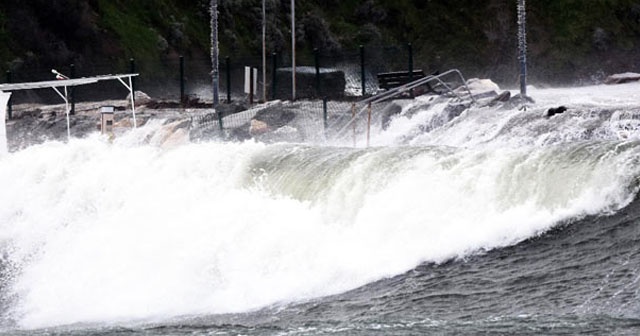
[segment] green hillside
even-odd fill
[[[210,54],[209,0],[70,0],[64,1],[42,0],[23,1],[9,0],[0,3],[0,70],[19,70],[31,67],[73,63],[108,65],[124,69],[129,58],[136,57],[145,70],[160,74],[167,63],[182,55],[205,62]],[[320,48],[324,55],[340,55],[355,49],[361,44],[374,48],[378,46],[414,44],[416,65],[431,70],[457,67],[473,76],[491,77],[507,83],[516,82],[516,0],[455,0],[369,0],[363,1],[309,0],[296,2],[296,27],[298,51],[302,60],[309,60],[313,48]],[[544,82],[574,83],[613,72],[638,70],[637,56],[640,49],[640,1],[626,0],[528,0],[528,36],[530,72],[533,79]],[[219,0],[219,33],[221,54],[236,57],[260,56],[261,48],[261,0]],[[267,9],[268,52],[290,52],[290,1],[265,0]]]

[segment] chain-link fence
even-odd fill
[[[373,120],[368,117],[368,106],[361,106],[355,103],[363,97],[375,94],[380,90],[376,75],[385,72],[414,70],[421,67],[413,64],[411,45],[389,46],[359,46],[336,55],[320,50],[300,54],[295,69],[295,93],[292,87],[293,79],[291,56],[286,54],[267,54],[264,74],[262,57],[221,57],[219,64],[219,109],[185,110],[185,117],[190,118],[192,127],[209,136],[221,131],[240,128],[249,132],[253,130],[251,123],[263,107],[251,109],[251,103],[282,100],[289,101],[295,96],[296,102],[285,104],[284,108],[296,114],[297,130],[305,141],[313,140],[322,141],[339,135],[344,138],[348,132],[344,127],[355,114],[359,122],[351,124],[351,134],[362,134],[364,129],[371,128],[366,124],[379,123],[381,104],[372,105]],[[101,63],[62,65],[55,70],[72,78],[111,74],[139,73],[134,82],[134,90],[147,93],[153,100],[164,102],[175,102],[174,106],[192,107],[195,101],[199,107],[210,107],[213,99],[211,64],[210,59],[185,56],[168,57],[162,64],[143,64],[133,59],[123,60],[116,65]],[[69,93],[71,102],[79,102],[124,99],[129,91],[116,81],[108,81],[85,86],[70,88]],[[53,90],[41,89],[29,91],[16,91],[12,96],[11,104],[59,104],[63,102]],[[6,73],[5,82],[23,82],[53,80],[55,76],[48,67],[23,67],[19,70]],[[238,138],[243,138],[245,134],[234,134]],[[247,87],[254,93],[251,97],[247,91]],[[246,85],[252,78],[254,85]],[[247,72],[248,68],[256,70]]]
[[[270,141],[296,141],[308,143],[319,143],[361,147],[369,145],[370,135],[384,128],[392,114],[400,112],[386,102],[367,103],[332,100],[325,98],[321,100],[275,101],[260,105],[238,113],[225,114],[223,110],[218,109],[214,112],[195,114],[189,116],[190,120],[191,136],[195,139],[205,139],[214,138],[242,140],[253,138]]]
[[[321,98],[327,96],[333,99],[339,99],[375,94],[378,90],[376,74],[391,71],[407,71],[412,65],[409,45],[389,46],[363,46],[344,51],[337,55],[320,50],[301,54],[296,61],[296,98]],[[144,64],[134,59],[122,60],[117,64],[96,62],[58,65],[56,70],[72,78],[135,72],[141,73],[135,80],[135,88],[142,91],[159,100],[169,100],[200,99],[204,101],[213,101],[211,62],[208,58],[175,55],[167,58],[160,64]],[[219,92],[220,102],[248,99],[249,94],[245,92],[246,68],[251,66],[257,73],[253,95],[254,101],[293,98],[291,57],[287,54],[273,54],[266,56],[266,71],[263,75],[263,57],[232,56],[219,58]],[[74,98],[78,101],[92,101],[119,98],[124,90],[118,83],[104,83],[74,89]],[[47,66],[23,66],[12,72],[7,71],[3,82],[25,82],[51,80],[56,77]],[[58,102],[55,92],[39,90],[35,92],[16,92],[12,99],[13,104]]]

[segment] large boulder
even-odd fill
[[[605,79],[605,84],[619,84],[631,82],[640,80],[640,73],[627,72],[626,73],[616,74],[610,76]]]
[[[135,91],[134,94],[134,99],[135,105],[136,107],[145,106],[153,102],[152,98],[148,95],[145,93],[141,91]],[[130,108],[131,95],[130,93],[127,97],[128,108]]]
[[[469,89],[474,97],[486,98],[488,96],[495,96],[500,90],[499,86],[494,82],[490,79],[470,78],[472,79],[467,80],[466,84]],[[459,87],[458,91],[466,90],[466,87]]]
[[[189,135],[188,128],[190,124],[190,120],[186,119],[182,119],[171,122],[164,125],[151,136],[149,143],[160,146],[164,148],[173,148],[185,144],[189,142]]]
[[[293,110],[286,107],[282,104],[275,104],[273,105],[262,109],[255,114],[253,120],[259,121],[265,124],[268,129],[274,130],[290,123],[297,116]]]
[[[397,115],[401,113],[403,109],[407,104],[401,101],[395,100],[385,106],[380,113],[381,115],[381,121],[382,129],[387,129],[390,124],[392,119]]]
[[[261,134],[263,134],[269,131],[269,126],[266,122],[254,119],[252,119],[250,123],[249,133],[251,136],[255,136]]]

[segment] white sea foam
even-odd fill
[[[527,142],[522,146],[493,146],[489,135],[483,143],[464,139],[465,114],[453,129],[449,146],[435,146],[430,138],[422,144],[355,149],[297,145],[264,145],[251,142],[190,144],[166,150],[145,142],[154,126],[138,129],[112,144],[98,135],[66,144],[51,142],[29,148],[0,159],[0,238],[6,262],[15,273],[9,291],[14,300],[9,313],[24,329],[76,323],[116,323],[121,321],[164,319],[177,316],[246,311],[281,302],[292,302],[347,290],[409,270],[422,262],[439,262],[517,243],[572,218],[616,210],[630,202],[636,191],[638,147],[635,142],[602,140],[543,145]],[[508,124],[509,115],[485,110],[470,112]],[[487,123],[475,123],[474,135]],[[501,125],[483,132],[498,134]]]

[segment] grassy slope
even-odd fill
[[[193,6],[178,7],[176,1],[162,0],[141,0],[137,1],[117,0],[99,0],[97,11],[100,17],[100,25],[115,35],[128,57],[135,57],[144,68],[156,72],[161,70],[163,62],[170,54],[176,50],[187,53],[191,50],[205,50],[208,46],[208,26],[206,21],[195,16]],[[171,40],[176,26],[184,36],[179,39]],[[123,57],[120,61],[128,59]]]

